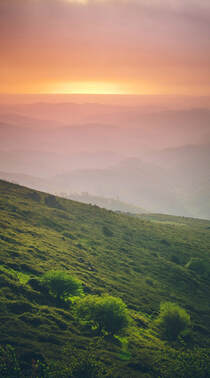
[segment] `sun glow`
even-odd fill
[[[123,88],[118,84],[106,82],[63,82],[65,83],[61,83],[55,84],[54,83],[53,88],[49,89],[49,92],[53,94],[60,94],[58,93],[67,94],[130,94],[131,92],[125,88]]]
[[[88,4],[88,0],[66,0],[67,2],[72,3],[84,4]]]

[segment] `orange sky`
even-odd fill
[[[210,95],[210,4],[208,0],[86,0],[1,0],[0,5],[0,93],[95,93],[164,94]]]

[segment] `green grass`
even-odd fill
[[[13,345],[21,359],[29,352],[37,356],[43,356],[46,361],[61,359],[63,354],[62,347],[68,342],[79,350],[86,349],[90,342],[96,343],[98,336],[75,318],[73,307],[64,304],[59,304],[52,298],[33,288],[27,283],[29,278],[37,278],[49,270],[67,270],[82,281],[85,293],[98,295],[107,294],[119,297],[127,304],[133,321],[124,340],[104,338],[102,343],[96,349],[97,357],[111,369],[113,377],[150,377],[167,376],[167,369],[173,371],[173,353],[187,353],[196,347],[198,351],[208,350],[210,346],[210,278],[195,273],[185,266],[191,258],[201,258],[209,263],[210,257],[210,221],[156,214],[148,214],[140,216],[132,216],[114,213],[97,207],[59,198],[51,200],[48,195],[0,180],[0,327],[1,343]],[[189,340],[184,338],[171,345],[161,339],[157,331],[152,328],[153,321],[157,316],[162,301],[175,302],[186,309],[191,316],[192,326]]]

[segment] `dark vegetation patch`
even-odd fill
[[[44,197],[44,201],[47,206],[53,208],[62,209],[62,206],[59,201],[55,196],[51,195],[47,195]]]

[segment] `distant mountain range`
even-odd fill
[[[210,109],[166,110],[154,111],[139,107],[92,104],[44,104],[39,103],[35,104],[0,107],[0,178],[8,179],[33,188],[53,193],[80,194],[86,192],[90,196],[94,196],[107,199],[112,198],[137,207],[143,208],[151,212],[162,212],[170,214],[210,218],[209,192],[210,193]]]
[[[33,188],[54,193],[63,193],[71,198],[86,202],[91,203],[91,196],[103,198],[106,209],[107,207],[108,198],[118,199],[135,207],[143,208],[151,212],[169,213],[175,215],[193,216],[210,219],[210,174],[209,170],[210,164],[210,145],[204,145],[202,146],[188,146],[176,149],[168,149],[150,156],[150,161],[145,161],[135,158],[126,159],[108,168],[100,169],[82,169],[72,170],[66,173],[44,178],[40,178],[29,175],[25,175],[6,173],[0,172],[1,179],[8,179]],[[89,194],[84,196],[84,192]],[[72,197],[72,193],[77,193]],[[100,205],[96,200],[96,204]]]

